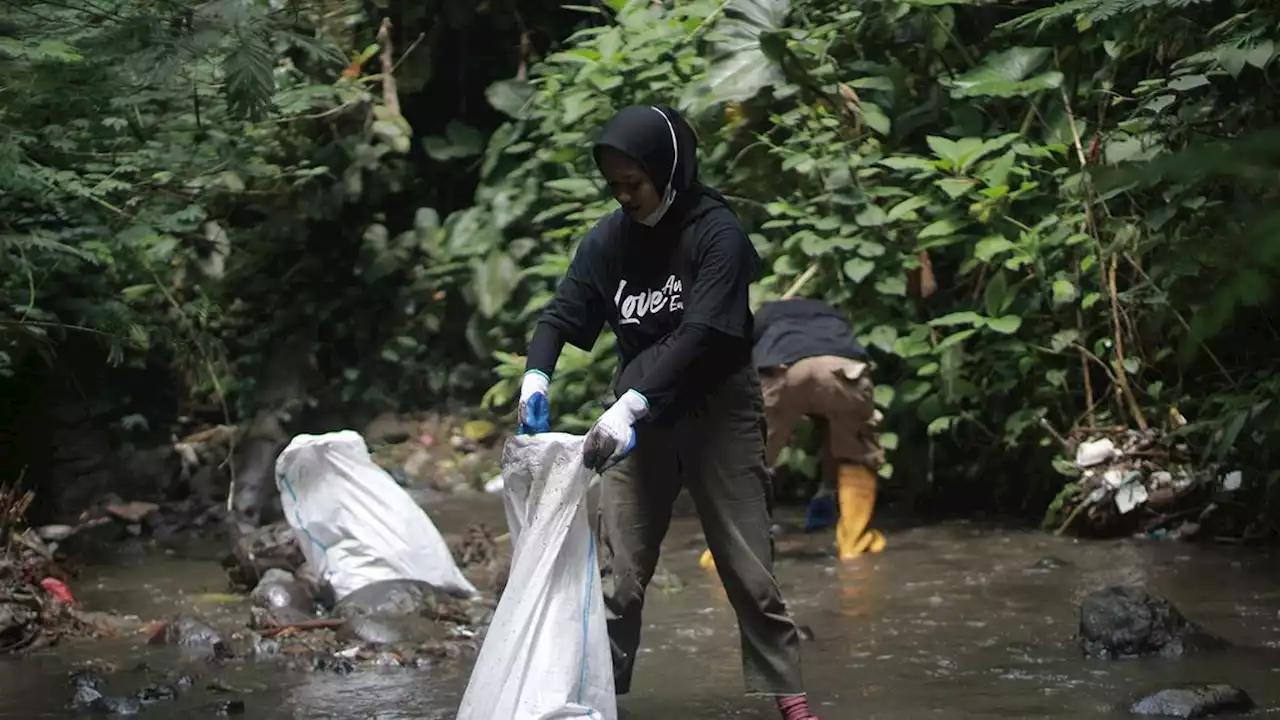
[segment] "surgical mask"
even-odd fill
[[[673,145],[673,161],[671,170],[662,200],[657,208],[647,217],[639,220],[640,223],[648,227],[655,227],[670,209],[676,198],[677,194],[674,188],[674,176],[679,162],[678,143],[674,127],[669,118],[659,108],[651,108],[660,115],[667,124],[670,131]]]
[[[648,216],[638,221],[648,227],[653,227],[657,225],[669,210],[675,199],[676,193],[669,183],[667,190],[664,194],[663,198],[658,207]]]

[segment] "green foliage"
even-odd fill
[[[136,366],[166,362],[196,407],[235,417],[265,407],[288,410],[420,406],[452,394],[482,391],[488,374],[465,341],[474,273],[497,289],[510,282],[512,258],[469,250],[475,224],[457,216],[440,221],[460,174],[450,163],[474,163],[484,148],[493,119],[456,116],[454,104],[411,94],[430,86],[437,66],[486,82],[516,73],[520,31],[560,33],[568,12],[521,6],[477,10],[471,2],[444,3],[436,14],[415,3],[384,7],[397,43],[385,61],[377,19],[351,0],[275,3],[204,0],[157,3],[129,0],[104,6],[76,1],[24,3],[0,25],[0,95],[0,374],[25,373],[55,359],[59,345],[77,334],[101,339],[111,361]],[[445,39],[474,25],[507,33],[459,58]],[[387,70],[399,84],[399,99],[387,96]],[[425,132],[416,135],[408,116],[422,119]]]
[[[897,478],[916,489],[929,477],[934,498],[973,496],[1049,504],[1064,481],[1048,470],[1056,450],[1043,425],[1068,433],[1110,425],[1161,425],[1173,405],[1193,420],[1186,435],[1217,438],[1215,459],[1262,467],[1267,453],[1246,447],[1239,429],[1221,441],[1223,408],[1255,408],[1265,391],[1242,378],[1274,363],[1275,351],[1244,351],[1239,323],[1266,321],[1276,249],[1272,137],[1266,133],[1275,101],[1232,102],[1230,98],[1258,98],[1264,71],[1274,59],[1275,10],[1242,0],[1228,12],[1191,2],[1071,2],[1029,13],[993,32],[993,11],[966,3],[867,3],[857,10],[816,0],[787,4],[743,1],[682,3],[665,10],[634,2],[620,11],[616,26],[577,34],[564,50],[533,69],[532,97],[490,143],[478,197],[507,244],[520,243],[518,284],[500,291],[512,322],[490,332],[501,378],[487,398],[496,407],[510,402],[524,361],[515,354],[586,228],[610,209],[586,152],[594,129],[619,105],[680,99],[701,134],[704,177],[730,194],[772,271],[755,290],[756,301],[775,297],[811,266],[817,272],[804,291],[845,309],[878,361],[879,400],[895,442],[914,451],[897,458]],[[584,373],[582,355],[553,380],[553,403],[561,423],[580,428],[597,412],[608,372]],[[1041,34],[1036,29],[1060,17],[1078,17],[1076,30]],[[706,33],[704,44],[685,42],[690,33]]]
[[[512,410],[529,332],[587,228],[614,208],[587,151],[595,131],[621,105],[672,102],[687,112],[700,137],[704,180],[729,194],[770,270],[752,291],[755,303],[778,296],[812,268],[803,292],[842,307],[873,354],[895,490],[940,502],[1060,510],[1071,491],[1051,461],[1061,450],[1044,429],[1083,436],[1096,427],[1164,425],[1173,408],[1191,421],[1176,432],[1212,463],[1246,469],[1245,504],[1268,513],[1280,510],[1270,469],[1280,337],[1269,308],[1280,252],[1274,171],[1280,149],[1273,84],[1279,14],[1257,0],[1074,0],[1022,13],[970,1],[697,0],[660,4],[639,0],[549,9],[538,3],[384,3],[396,39],[390,62],[400,98],[387,96],[378,20],[346,0],[294,3],[122,0],[111,8],[63,1],[22,3],[0,26],[0,375],[48,363],[74,333],[101,339],[113,362],[167,362],[200,405],[222,399],[233,416],[265,406],[416,406],[477,397],[496,411]],[[590,352],[566,351],[551,386],[557,428],[580,431],[602,410],[615,356],[607,333]],[[460,48],[448,40],[465,32],[493,42]],[[286,402],[270,377],[300,385]],[[536,50],[526,40],[538,35],[564,40]]]

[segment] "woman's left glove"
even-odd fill
[[[648,401],[636,390],[629,390],[603,413],[588,433],[584,442],[584,466],[596,472],[603,472],[613,459],[624,457],[634,448],[635,440],[633,425],[648,413]]]
[[[539,370],[528,370],[523,377],[517,413],[518,419],[517,435],[527,435],[550,432],[550,421],[548,396],[549,388],[549,377]]]

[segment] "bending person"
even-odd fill
[[[687,486],[697,508],[710,548],[723,560],[720,577],[739,622],[747,693],[774,696],[785,720],[815,720],[803,694],[798,630],[788,612],[772,570],[769,495],[761,389],[751,357],[753,319],[747,293],[761,263],[737,218],[721,194],[699,183],[695,136],[683,118],[667,106],[624,108],[606,125],[593,154],[621,209],[600,221],[582,241],[552,301],[544,309],[530,344],[519,406],[522,432],[546,431],[548,382],[565,342],[590,350],[606,322],[616,336],[620,362],[614,382],[615,402],[592,427],[583,443],[585,464],[604,473],[598,533],[611,566],[603,580],[617,694],[629,692],[640,635],[645,591],[653,575],[678,492]]]
[[[836,527],[836,547],[841,560],[855,559],[865,552],[881,552],[886,542],[880,531],[867,529],[874,510],[878,470],[885,460],[878,436],[879,415],[874,403],[874,388],[868,356],[846,319],[826,302],[810,299],[790,299],[763,304],[756,317],[753,359],[762,379],[767,428],[766,463],[773,468],[801,416],[816,416],[825,421],[823,488],[811,509],[821,505],[834,477],[839,517]],[[701,565],[714,568],[714,547],[704,553]]]

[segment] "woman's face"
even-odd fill
[[[601,154],[601,169],[615,198],[623,209],[635,220],[640,221],[648,217],[658,209],[661,200],[653,184],[641,167],[628,157],[620,152],[611,148],[604,148]]]

